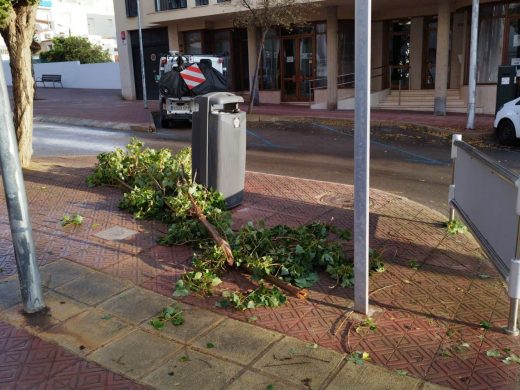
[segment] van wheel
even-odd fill
[[[169,119],[165,118],[166,117],[161,116],[161,127],[164,128],[168,128],[170,127],[170,123]]]
[[[516,135],[516,131],[513,123],[508,119],[503,119],[499,124],[497,130],[497,137],[500,144],[505,145],[512,145],[517,141]]]

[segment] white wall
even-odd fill
[[[62,75],[62,83],[65,88],[105,89],[121,89],[121,85],[119,63],[82,64],[76,61],[72,62],[63,62],[34,64],[36,78],[38,78],[45,74],[58,74]],[[8,61],[3,61],[4,73],[6,77],[7,85],[12,85],[11,75]],[[42,85],[38,82],[38,86]]]

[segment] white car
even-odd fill
[[[494,127],[496,135],[500,143],[504,145],[513,145],[520,137],[520,98],[516,98],[500,107],[497,112],[494,123]]]

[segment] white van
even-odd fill
[[[196,111],[196,108],[193,96],[175,98],[164,96],[160,91],[159,95],[161,127],[169,127],[174,120],[191,120],[193,111]],[[182,54],[182,63],[197,63],[203,60],[210,60],[214,69],[227,76],[227,70],[224,66],[224,59],[222,56],[210,55],[190,55]],[[159,73],[156,79],[157,83],[165,73],[169,72],[177,66],[180,53],[173,51],[166,56],[161,57],[160,64]]]

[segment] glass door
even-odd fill
[[[309,101],[311,96],[310,80],[314,78],[315,73],[313,36],[294,36],[292,37],[283,38],[282,43],[282,101],[290,102]]]
[[[409,83],[410,67],[409,69],[410,57],[410,25],[411,23],[409,19],[397,20],[390,23],[389,56],[389,65],[392,89],[408,89]]]
[[[297,40],[294,38],[288,38],[282,40],[282,100],[287,101],[294,101],[297,97],[297,57]]]
[[[431,89],[435,88],[435,71],[436,63],[437,41],[437,18],[426,19],[423,47],[424,47],[423,62],[423,68],[422,83],[421,87],[424,89]]]

